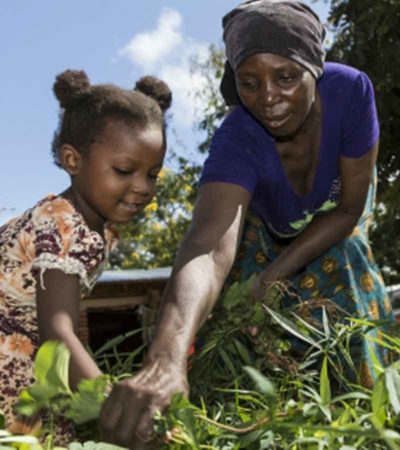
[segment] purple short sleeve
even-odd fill
[[[257,184],[258,179],[257,172],[254,161],[254,155],[248,142],[240,135],[240,131],[235,130],[233,127],[223,123],[221,127],[215,134],[211,143],[209,155],[205,162],[200,180],[200,185],[209,182],[225,182],[239,185],[252,194]]]
[[[355,80],[348,106],[346,109],[343,117],[340,156],[352,158],[357,158],[362,156],[368,152],[378,140],[379,134],[379,126],[372,83],[365,73],[360,72]]]

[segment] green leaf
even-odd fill
[[[246,365],[250,365],[251,363],[251,358],[248,350],[238,339],[234,338],[233,340],[235,348],[240,355],[243,361]]]
[[[77,392],[73,393],[71,402],[69,407],[65,414],[66,417],[78,424],[82,424],[89,421],[97,419],[99,417],[102,405],[106,398],[106,393],[110,383],[110,377],[106,375],[102,375],[94,379],[88,379],[80,381],[78,385]]]
[[[37,413],[42,407],[42,402],[37,401],[37,399],[33,398],[29,391],[25,388],[20,394],[15,407],[16,410],[19,414],[30,417]]]
[[[329,323],[325,307],[323,307],[322,310],[322,321],[325,334],[325,337],[329,339],[331,335],[330,329],[329,327]]]
[[[326,356],[325,356],[323,360],[320,377],[320,393],[321,401],[322,405],[328,405],[331,399],[331,390],[329,377],[328,372],[328,360]]]
[[[109,340],[93,354],[97,357],[102,354],[108,351],[113,349],[117,346],[123,342],[128,338],[133,336],[143,331],[143,328],[139,328],[129,332],[123,335],[119,335]]]
[[[229,356],[226,351],[222,348],[219,349],[219,354],[221,357],[224,363],[227,367],[230,372],[234,378],[238,378],[238,374],[235,368],[234,364]]]
[[[400,376],[398,368],[397,369],[398,363],[397,365],[393,365],[387,368],[385,372],[385,376],[386,386],[388,394],[389,400],[391,404],[396,415],[400,414]]]
[[[195,406],[191,404],[187,397],[181,393],[177,393],[172,396],[171,403],[167,410],[167,415],[171,417],[175,417],[184,427],[186,433],[186,437],[190,444],[192,449],[200,449],[196,434],[196,424],[195,411],[200,411]]]
[[[251,378],[255,384],[257,390],[265,396],[269,401],[273,402],[276,398],[276,394],[275,389],[273,385],[269,379],[257,370],[254,368],[249,366],[245,366],[244,369]]]
[[[266,310],[279,325],[293,335],[300,339],[321,350],[321,346],[315,340],[310,337],[303,334],[300,331],[293,322],[289,321],[289,320],[278,313],[274,311],[265,305],[263,306]]]
[[[35,357],[34,370],[35,377],[38,383],[43,385],[47,385],[51,388],[53,388],[59,392],[70,392],[69,383],[69,368],[70,352],[63,342],[56,341],[46,341],[39,349]]]
[[[372,420],[375,427],[379,429],[382,428],[386,420],[386,405],[388,400],[388,396],[384,378],[380,376],[374,387],[371,398]]]

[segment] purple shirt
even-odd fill
[[[377,141],[379,134],[379,127],[372,84],[366,74],[351,67],[335,63],[325,63],[323,76],[317,81],[317,87],[322,103],[322,129],[318,163],[311,191],[305,195],[296,194],[285,173],[272,137],[264,127],[242,106],[236,107],[225,119],[213,137],[208,158],[205,163],[199,184],[210,182],[225,182],[240,185],[251,194],[250,210],[262,219],[272,233],[279,237],[293,237],[300,233],[311,221],[314,215],[331,210],[337,205],[340,197],[341,185],[339,166],[339,157],[358,158],[367,153]]]

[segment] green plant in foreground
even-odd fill
[[[400,449],[400,360],[383,368],[376,357],[375,365],[379,375],[372,390],[363,387],[356,378],[348,378],[345,368],[355,368],[352,358],[352,343],[363,336],[369,342],[376,342],[394,354],[396,360],[400,358],[400,340],[393,331],[379,333],[379,339],[372,336],[370,330],[383,324],[353,318],[344,323],[331,319],[330,302],[320,302],[322,322],[309,321],[300,308],[279,310],[267,298],[261,310],[263,316],[250,318],[263,326],[268,323],[276,332],[267,331],[271,341],[246,339],[246,332],[235,317],[244,315],[244,308],[239,301],[247,295],[249,283],[235,285],[235,290],[226,292],[223,305],[229,308],[229,321],[216,321],[218,326],[213,329],[210,321],[205,329],[207,339],[201,351],[194,354],[191,360],[190,378],[191,392],[190,400],[177,393],[166,413],[155,416],[155,430],[162,448],[176,450],[213,449],[217,450],[262,449],[314,450],[327,449],[339,450]],[[19,411],[30,415],[43,408],[55,416],[62,415],[80,423],[95,420],[98,416],[108,385],[125,375],[132,361],[130,356],[123,357],[116,352],[116,346],[123,338],[117,337],[96,354],[113,374],[82,382],[76,392],[71,392],[68,383],[69,352],[62,344],[51,342],[45,343],[38,352],[35,365],[36,383],[21,394]],[[265,344],[283,357],[289,347],[282,346],[287,333],[309,346],[302,358],[296,360],[295,370],[266,361]],[[70,450],[112,449],[105,444],[86,441],[86,444],[70,443]],[[246,303],[247,314],[256,314]],[[280,290],[274,290],[275,299],[279,298]],[[113,363],[109,363],[106,354],[111,356]]]
[[[103,375],[94,379],[82,380],[79,384],[77,390],[73,392],[69,386],[69,370],[70,352],[63,343],[55,341],[47,341],[39,348],[35,360],[34,369],[35,383],[21,392],[16,408],[17,412],[22,415],[31,417],[41,411],[46,411],[50,426],[47,432],[47,438],[44,445],[45,448],[52,448],[53,436],[54,431],[52,426],[58,416],[62,416],[78,424],[84,424],[98,418],[108,390],[114,379],[109,375]],[[89,441],[82,444],[73,442],[69,446],[69,450],[115,450],[121,447]],[[17,437],[7,436],[8,442],[18,443],[20,439],[31,439],[29,436]],[[29,443],[33,448],[42,449],[34,437]]]

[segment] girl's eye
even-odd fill
[[[130,170],[122,168],[114,167],[114,171],[121,175],[129,175],[133,172]]]
[[[149,178],[156,180],[158,178],[159,174],[160,173],[151,173],[147,176],[149,176]]]

